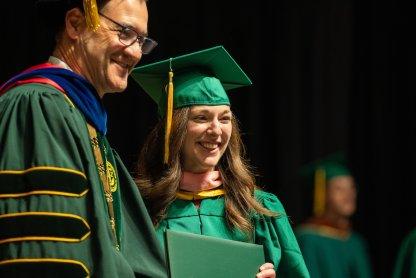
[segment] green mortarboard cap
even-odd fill
[[[351,171],[347,168],[345,156],[343,152],[338,152],[334,153],[303,166],[300,171],[301,176],[308,178],[314,176],[315,172],[319,169],[323,170],[325,173],[325,177],[327,181],[335,177],[340,176],[351,175]]]
[[[161,116],[165,115],[166,107],[166,86],[168,83],[168,73],[171,69],[174,75],[173,78],[174,89],[173,98],[173,109],[196,105],[230,105],[226,91],[236,88],[253,84],[240,67],[225,49],[222,45],[199,51],[135,68],[132,72],[131,75],[151,97],[158,104],[158,111]]]

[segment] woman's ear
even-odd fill
[[[66,13],[65,22],[65,27],[64,31],[68,36],[69,38],[73,39],[77,39],[79,36],[84,30],[86,25],[85,23],[85,19],[84,15],[79,8],[73,8]]]

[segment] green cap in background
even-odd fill
[[[183,55],[135,68],[131,74],[134,80],[138,82],[147,94],[157,103],[159,115],[163,117],[166,112],[167,85],[169,81],[168,74],[171,69],[173,72],[173,82],[174,86],[173,103],[173,109],[196,105],[230,105],[226,91],[244,86],[251,85],[251,81],[236,62],[222,46],[216,46],[211,48]]]
[[[327,181],[338,176],[348,176],[352,174],[346,165],[346,160],[344,152],[340,151],[339,152],[333,153],[322,158],[316,160],[301,167],[300,171],[300,175],[306,178],[312,178],[317,170],[321,169],[325,172],[325,176]]]

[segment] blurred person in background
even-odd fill
[[[309,187],[313,183],[314,190],[313,207],[314,215],[296,229],[297,238],[310,274],[312,278],[363,278],[372,277],[372,271],[365,241],[362,236],[352,230],[350,217],[356,212],[357,189],[354,178],[346,165],[343,153],[336,153],[304,166],[299,173],[306,178]]]

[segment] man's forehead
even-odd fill
[[[142,35],[147,35],[147,30],[148,14],[147,10],[146,1],[142,0],[111,0],[102,8],[101,12],[105,13],[105,15],[109,16],[113,19],[126,26],[134,30]]]
[[[116,15],[123,16],[127,18],[135,19],[140,18],[143,20],[147,21],[148,15],[146,1],[142,0],[110,0],[102,7],[101,12],[106,12],[107,15]]]
[[[328,185],[333,185],[337,187],[348,186],[355,186],[355,182],[353,177],[350,175],[345,175],[341,176],[338,176],[333,178],[328,181]]]
[[[129,6],[134,7],[138,5],[144,7],[142,6],[146,7],[146,0],[108,0],[106,1],[101,1],[103,5],[101,7],[104,9],[109,7],[114,8],[126,5]]]

